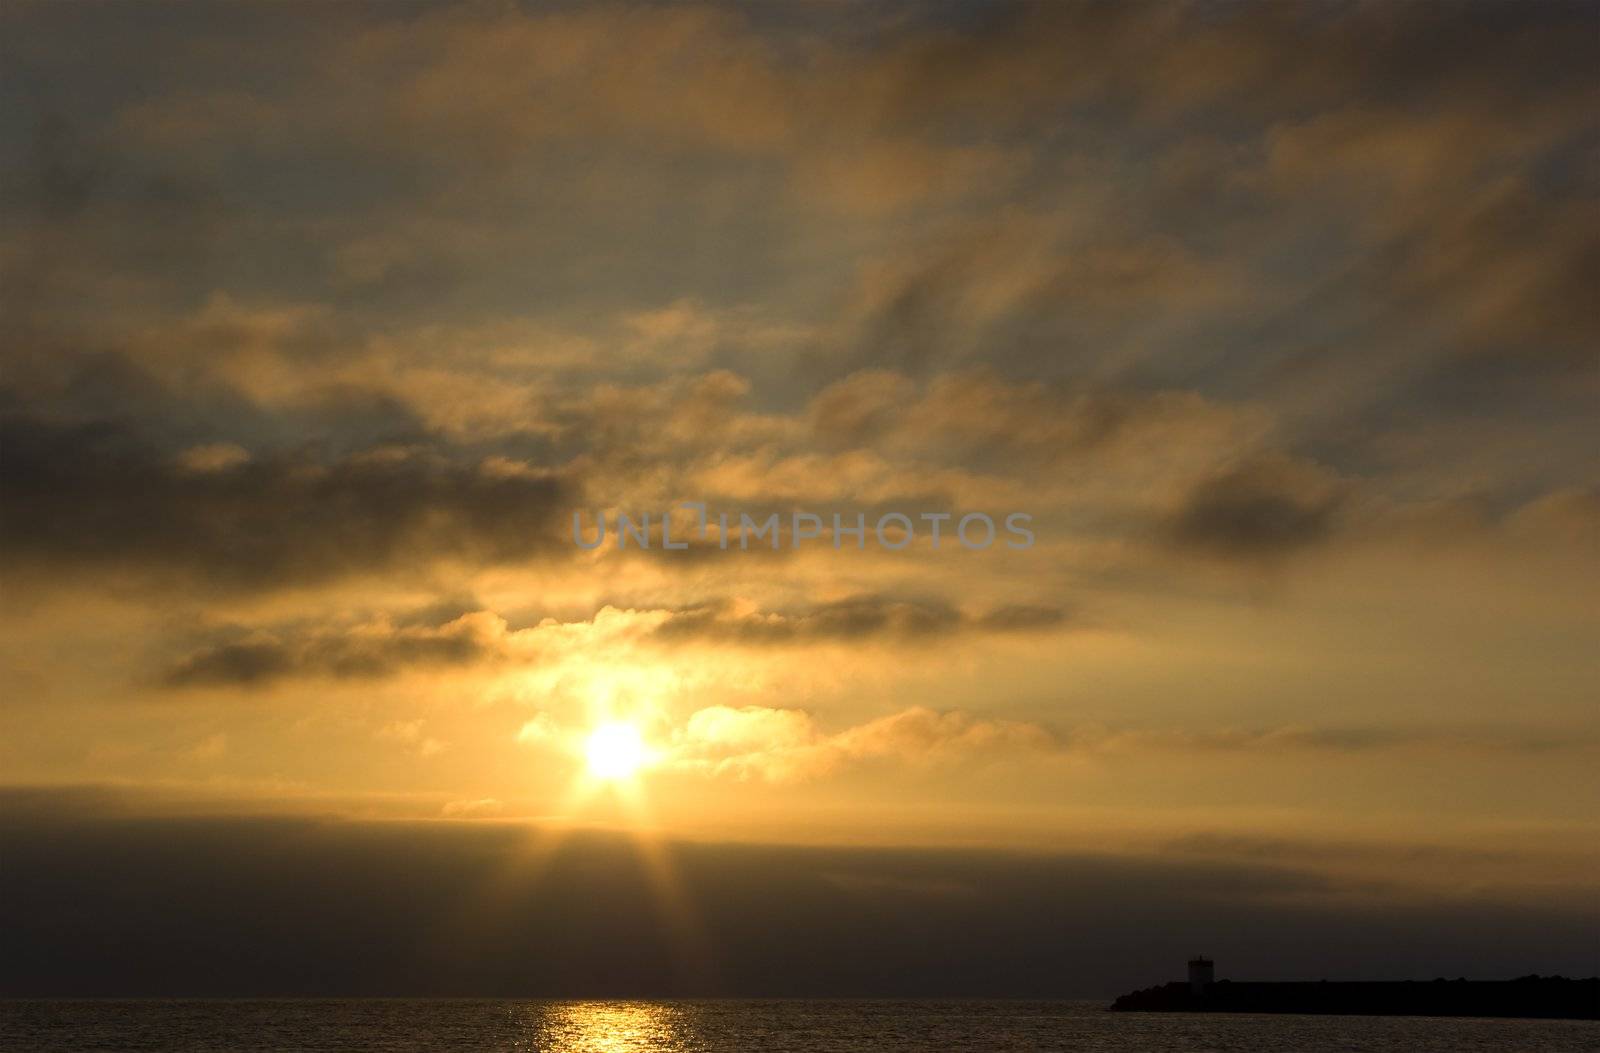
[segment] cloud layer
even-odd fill
[[[837,815],[841,837],[912,830],[1031,846],[1041,830],[1158,828],[1176,841],[1200,811],[1238,836],[1383,827],[1519,846],[1594,833],[1593,581],[1600,503],[1594,460],[1597,123],[1592,3],[1493,5],[938,4],[843,10],[825,5],[174,7],[162,11],[22,3],[0,12],[8,116],[0,130],[0,304],[0,575],[5,581],[0,762],[12,780],[238,788],[241,797],[357,800],[415,815],[552,815],[569,806],[573,741],[600,719],[636,720],[670,761],[649,776],[660,823],[801,836]],[[570,542],[572,515],[658,514],[686,500],[753,515],[1028,512],[1038,540],[1029,550],[842,547],[586,551]]]

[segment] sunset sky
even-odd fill
[[[1022,905],[1205,886],[1224,926],[1183,930],[1267,972],[1322,969],[1289,937],[1240,941],[1256,906],[1318,938],[1382,917],[1373,947],[1416,954],[1395,970],[1594,971],[1600,825],[1597,466],[1600,108],[1595,5],[1537,4],[550,5],[8,3],[0,14],[0,266],[6,327],[0,342],[0,820],[26,859],[13,883],[44,903],[68,841],[100,859],[204,870],[256,823],[324,839],[348,875],[488,844],[511,860],[493,895],[534,887],[564,844],[639,851],[660,897],[651,932],[712,962],[766,910],[935,904],[948,923]],[[867,544],[582,550],[571,518],[660,512],[683,500],[738,514],[1028,513],[1031,548]],[[1009,913],[1010,974],[1044,985]],[[692,920],[709,887],[747,923]],[[321,851],[300,840],[241,882]],[[1151,941],[1177,923],[1144,917]]]

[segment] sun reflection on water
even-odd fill
[[[687,1007],[661,1003],[622,1001],[603,1001],[553,1004],[544,1006],[530,1023],[533,1034],[532,1049],[544,1053],[634,1053],[638,1051],[669,1053],[687,1053],[698,1048],[691,1010]]]

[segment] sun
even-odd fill
[[[586,741],[585,752],[589,773],[602,780],[620,780],[630,778],[638,773],[648,760],[648,751],[637,727],[627,722],[606,722],[595,727]]]

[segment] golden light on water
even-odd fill
[[[538,1049],[559,1053],[628,1053],[670,1053],[697,1047],[691,1016],[681,1008],[652,1002],[582,1002],[542,1007],[535,1028]]]

